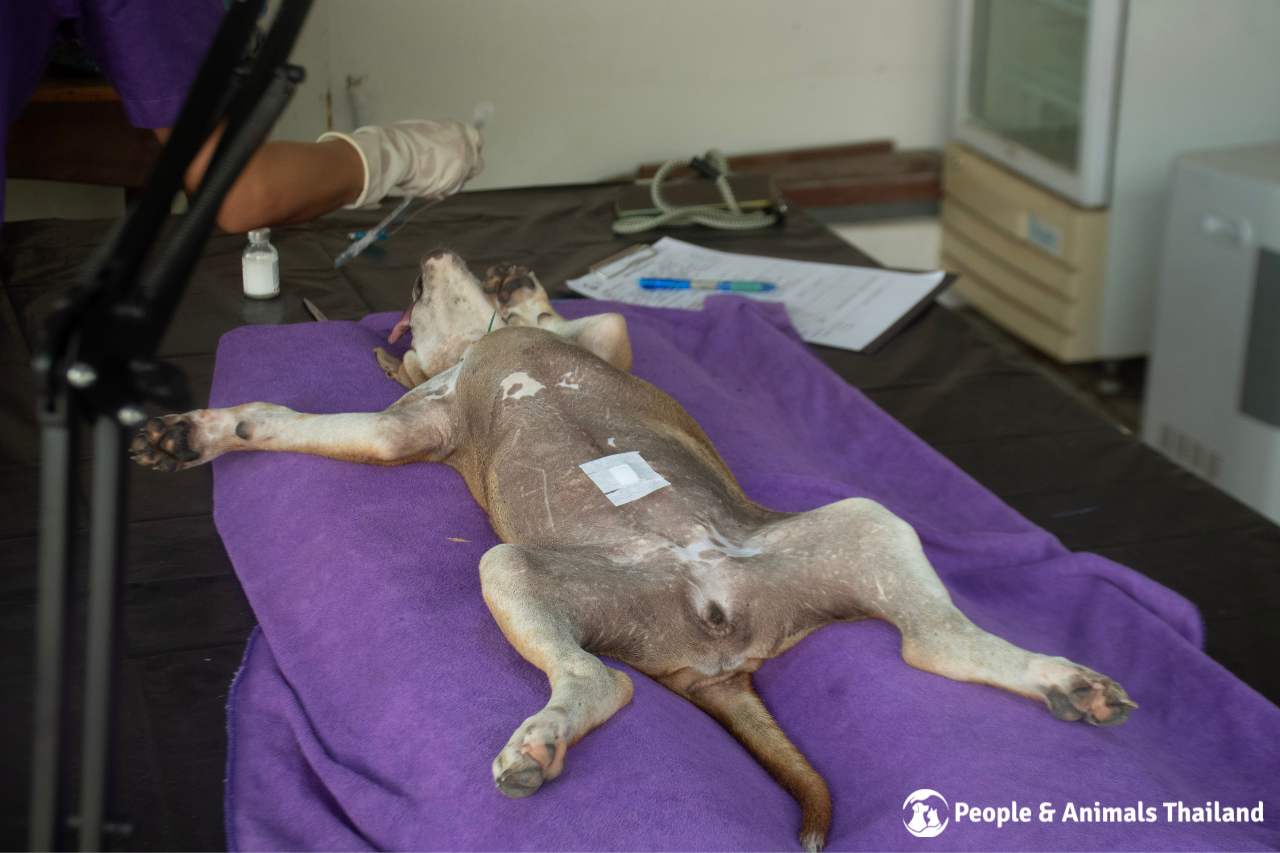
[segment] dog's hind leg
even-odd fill
[[[1064,658],[1034,653],[1018,647],[974,625],[954,604],[927,558],[913,528],[880,505],[867,499],[850,499],[786,519],[759,534],[758,547],[787,547],[793,557],[805,556],[806,564],[796,568],[796,595],[801,606],[838,620],[860,615],[881,618],[895,625],[902,634],[902,656],[909,665],[956,680],[988,684],[1042,702],[1059,720],[1083,720],[1096,725],[1120,724],[1136,706],[1116,681]]]
[[[832,811],[829,790],[824,780],[782,731],[755,691],[749,673],[740,672],[723,681],[692,690],[675,690],[704,710],[731,732],[766,769],[801,805],[800,842],[807,851],[817,851],[823,848],[830,825]]]
[[[526,797],[562,772],[567,748],[614,714],[632,698],[632,683],[624,673],[611,669],[581,647],[582,626],[576,624],[571,610],[556,600],[553,585],[542,582],[547,561],[573,559],[556,552],[501,543],[487,552],[479,563],[484,598],[505,636],[524,658],[547,674],[552,692],[545,707],[519,725],[491,765],[496,786],[508,797]]]

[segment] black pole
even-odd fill
[[[283,0],[260,53],[245,72],[238,67],[264,0],[232,0],[143,196],[90,261],[80,287],[52,314],[33,363],[40,394],[38,414],[42,428],[41,525],[30,840],[32,851],[61,849],[71,826],[78,829],[81,850],[104,850],[112,836],[127,833],[130,825],[111,816],[111,750],[114,732],[113,691],[121,649],[126,480],[123,468],[128,429],[144,421],[143,401],[181,405],[187,391],[180,371],[153,358],[226,193],[286,105],[304,71],[286,63],[312,0]],[[77,426],[80,417],[94,420],[94,451],[79,813],[75,815],[64,780],[67,724],[65,685],[68,677],[72,547],[75,525]],[[164,251],[146,265],[184,174],[209,135],[221,123],[222,136],[190,207]]]
[[[109,800],[115,710],[112,686],[116,679],[120,649],[120,596],[123,580],[124,509],[127,483],[124,475],[125,433],[115,414],[99,414],[94,427],[94,462],[92,486],[85,685],[83,703],[84,726],[83,733],[79,822],[81,851],[104,850],[103,829],[112,805]]]
[[[65,395],[53,411],[42,411],[39,564],[36,654],[36,683],[29,838],[32,851],[52,850],[60,847],[60,834],[66,829],[59,823],[66,804],[62,775],[65,720],[63,687],[68,675],[66,635],[71,600],[68,567],[74,563],[74,525],[77,484],[76,451],[79,423],[71,395]]]

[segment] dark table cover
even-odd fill
[[[872,357],[817,346],[818,355],[849,382],[1024,515],[1072,548],[1103,554],[1177,590],[1199,605],[1206,624],[1207,652],[1272,701],[1280,700],[1280,528],[1156,454],[1079,403],[1038,368],[989,342],[958,315],[934,306]],[[127,654],[119,679],[122,743],[116,768],[120,809],[139,825],[127,847],[142,849],[213,849],[222,847],[225,694],[254,620],[211,522],[209,468],[168,476],[130,469],[128,565],[124,599]],[[240,288],[241,235],[211,239],[160,352],[188,373],[195,405],[206,403],[217,340],[226,330],[245,323],[308,322],[299,297],[307,296],[335,320],[404,308],[420,254],[442,245],[454,249],[479,270],[495,262],[529,263],[551,289],[634,241],[614,237],[608,227],[616,187],[593,185],[470,193],[421,214],[373,253],[335,272],[331,259],[347,245],[346,231],[375,223],[382,211],[342,213],[305,226],[276,229],[272,238],[281,255],[282,298],[265,303],[243,300]],[[0,847],[23,848],[29,766],[39,438],[29,366],[30,350],[55,298],[75,282],[78,271],[108,230],[109,222],[42,221],[7,224],[0,236],[0,598]],[[871,260],[798,212],[784,226],[758,233],[674,232],[683,239],[717,249],[837,263],[867,263]],[[81,449],[82,471],[89,473],[88,443]]]

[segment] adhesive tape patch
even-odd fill
[[[581,469],[616,507],[639,499],[670,484],[647,463],[636,450],[593,460],[579,465]]]

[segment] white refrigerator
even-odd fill
[[[1280,524],[1280,144],[1198,151],[1178,159],[1165,235],[1152,358],[1149,367],[1143,425],[1143,439],[1194,472]]]
[[[1168,185],[1174,157],[1187,150],[1265,142],[1280,138],[1280,0],[961,0],[952,128],[955,162],[969,170],[944,200],[944,260],[954,259],[963,277],[958,291],[991,317],[1042,350],[1065,361],[1112,359],[1148,353]],[[1007,177],[1007,182],[981,171],[985,162]],[[948,222],[947,205],[956,207]]]

